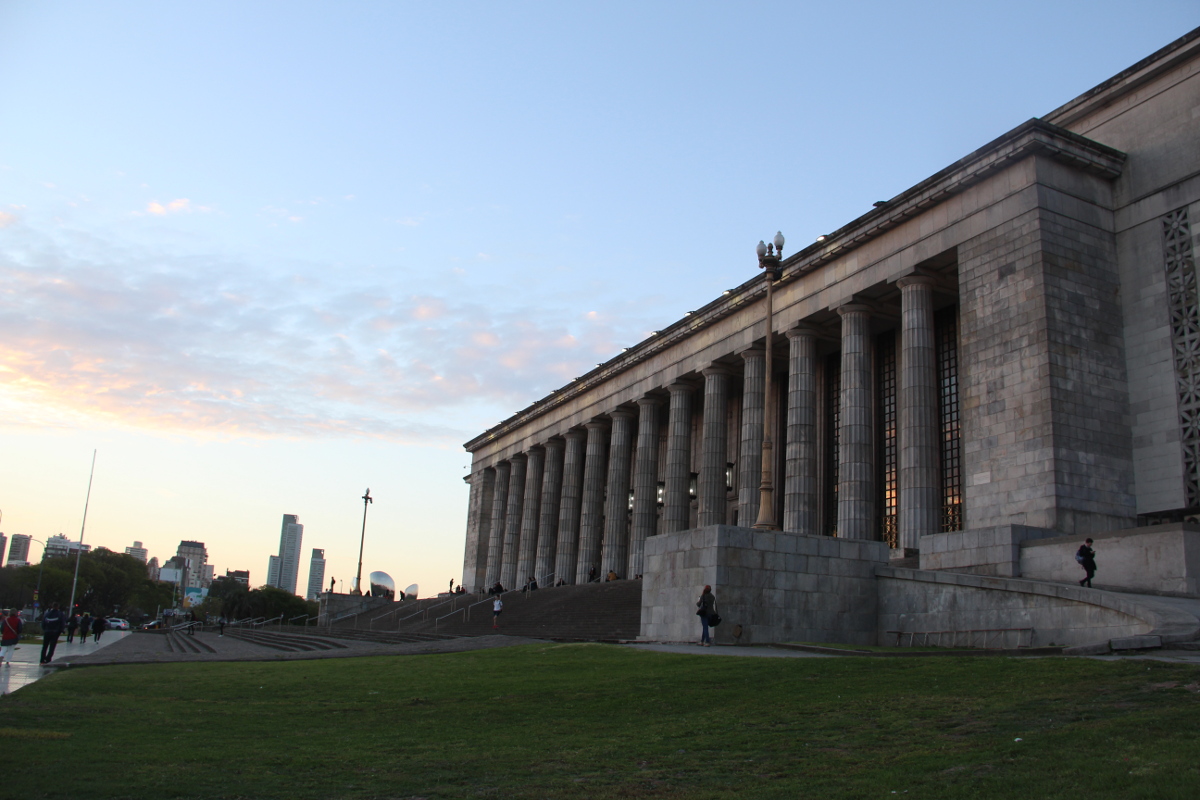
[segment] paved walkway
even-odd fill
[[[73,643],[67,643],[64,635],[59,638],[52,665],[48,667],[40,665],[41,639],[22,641],[15,651],[11,665],[0,666],[0,694],[7,694],[33,682],[63,665],[82,657],[98,655],[117,643],[132,635],[126,631],[105,631],[99,643],[92,642],[92,637],[75,637]]]
[[[635,643],[622,645],[632,649],[693,655],[728,656],[770,658],[837,658],[842,656],[830,654],[769,647],[747,647],[717,646],[707,648],[692,644]]]

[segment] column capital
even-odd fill
[[[633,410],[625,408],[618,408],[608,414],[610,418],[614,420],[619,419],[632,419],[636,417],[636,413]]]
[[[649,395],[645,395],[637,400],[638,408],[657,407],[661,401],[657,398]]]
[[[823,331],[816,326],[809,323],[802,322],[785,331],[785,335],[790,339],[800,338],[806,336],[817,338],[823,336]]]
[[[565,438],[562,436],[555,436],[550,438],[545,442],[544,446],[547,451],[554,449],[561,449],[565,444]]]
[[[745,361],[757,359],[765,359],[766,353],[765,345],[759,343],[755,343],[734,352]]]
[[[586,430],[578,428],[571,428],[563,434],[563,438],[567,440],[576,439],[581,439],[586,437]]]
[[[611,425],[607,420],[595,418],[585,423],[584,427],[589,431],[596,430],[605,430]]]
[[[526,452],[526,455],[530,455],[534,453],[534,451],[540,451],[544,453],[545,449],[544,444],[538,444],[530,445]]]
[[[931,276],[917,273],[912,275],[906,276],[901,278],[896,281],[896,285],[901,289],[905,289],[911,286],[927,286],[932,288],[937,284],[937,280]]]
[[[844,317],[851,314],[857,314],[859,313],[869,315],[872,310],[869,305],[862,303],[848,303],[838,307],[836,311],[840,316]]]
[[[701,370],[701,374],[706,378],[711,377],[728,377],[733,374],[732,370],[723,364],[713,363]]]
[[[696,390],[696,385],[688,381],[675,381],[667,386],[668,391],[673,395],[684,393],[690,394]]]
[[[516,453],[509,457],[509,461],[514,462],[518,460],[527,460],[527,454],[522,452],[523,453]]]

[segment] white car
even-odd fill
[[[130,625],[128,621],[124,619],[112,617],[108,617],[107,620],[107,629],[112,630],[121,630],[126,631],[130,630]]]

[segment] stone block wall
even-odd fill
[[[1144,592],[1200,596],[1200,527],[1186,522],[1091,534],[1097,555],[1097,572],[1093,582],[1096,587],[1128,589]],[[1023,577],[1070,584],[1082,579],[1084,573],[1073,557],[1087,536],[1079,535],[1021,542],[1020,549],[1020,573]]]
[[[955,572],[1002,577],[1020,577],[1020,546],[1023,541],[1059,536],[1057,531],[1021,525],[999,525],[985,528],[920,536],[919,561],[921,570],[946,570]]]
[[[758,644],[781,641],[815,641],[872,644],[875,639],[876,590],[874,569],[888,560],[888,546],[884,543],[716,525],[648,538],[646,544],[640,638],[653,641],[699,641],[701,629],[694,607],[704,585],[711,585],[723,623],[713,631],[718,644]],[[741,637],[734,637],[735,626],[741,626]]]
[[[1145,606],[1134,599],[1073,586],[1057,586],[1017,579],[879,567],[878,642],[885,645],[896,641],[894,631],[931,632],[1032,628],[1031,637],[1021,641],[1034,646],[1062,645],[1078,646],[1144,634],[1156,629],[1155,621],[1147,618]]]

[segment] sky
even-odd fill
[[[1043,115],[1200,25],[1200,4],[1189,2],[823,3],[787,2],[376,2],[34,3],[0,0],[0,532],[79,538],[93,450],[98,452],[83,541],[119,551],[138,540],[162,561],[185,539],[204,541],[217,574],[247,568],[258,586],[278,545],[282,514],[297,514],[305,526],[299,587],[304,592],[311,548],[325,549],[326,576],[348,592],[357,567],[365,488],[371,491],[362,564],[430,594],[461,578],[470,462],[462,443],[758,272],[753,246],[782,229],[793,253],[1030,118]]]

